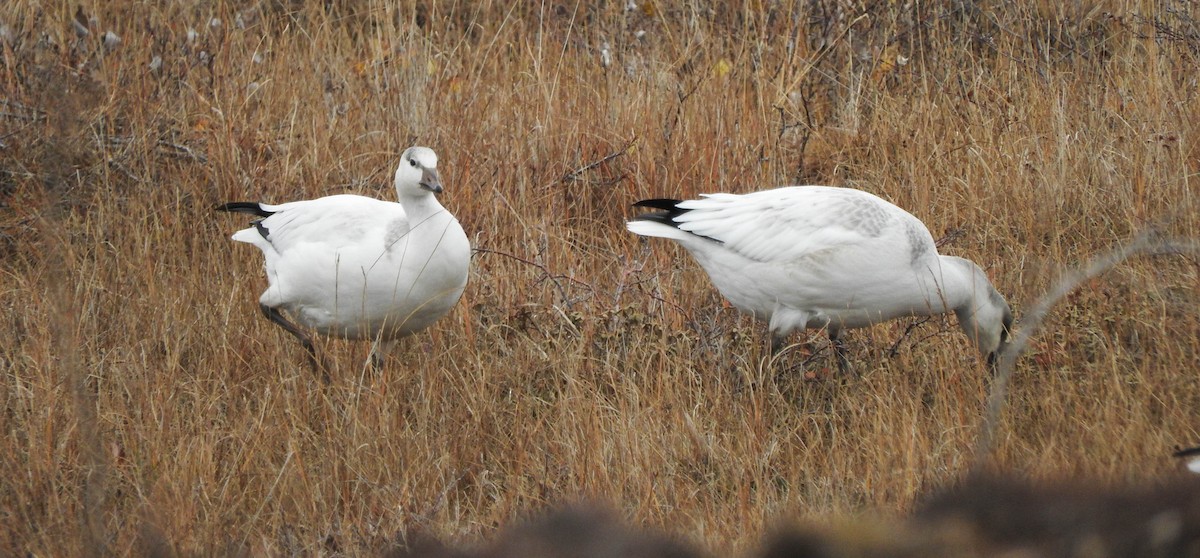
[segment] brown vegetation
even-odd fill
[[[1090,556],[1142,558],[1200,556],[1200,482],[1194,477],[1176,477],[1159,486],[1102,488],[1084,481],[1030,482],[1010,477],[974,477],[921,503],[912,517],[904,520],[864,517],[840,518],[823,524],[782,524],[773,529],[759,549],[746,555],[767,558],[847,558],[868,556],[878,558],[1021,556],[1035,557]],[[645,556],[685,558],[707,556],[702,551],[654,531],[632,528],[595,503],[551,510],[505,528],[488,544],[467,542],[453,547],[415,533],[406,544],[391,550],[388,555],[426,558],[559,557],[597,558]]]
[[[760,1],[610,2],[207,1],[166,3],[14,0],[0,6],[0,430],[0,550],[41,555],[144,551],[208,554],[363,553],[391,549],[414,533],[449,542],[487,538],[500,526],[558,502],[587,498],[610,504],[628,522],[678,535],[721,555],[753,552],[778,521],[908,512],[923,494],[961,478],[973,461],[990,382],[974,351],[950,323],[885,324],[847,336],[858,379],[809,381],[796,369],[823,341],[788,352],[777,376],[765,360],[762,326],[724,306],[694,261],[670,243],[645,244],[622,227],[634,200],[815,182],[863,188],[906,208],[950,241],[941,250],[979,262],[1018,312],[1051,287],[1062,272],[1151,227],[1173,237],[1195,236],[1200,224],[1196,179],[1200,166],[1200,15],[1190,2],[1129,0],[1088,3]],[[1084,475],[1107,484],[1171,472],[1170,449],[1200,441],[1200,272],[1193,257],[1136,258],[1075,290],[1051,311],[1011,379],[991,467],[1037,478]],[[326,340],[333,384],[323,388],[293,339],[260,317],[255,300],[264,282],[258,253],[227,238],[245,223],[210,209],[229,199],[281,201],[349,191],[391,199],[390,180],[399,151],[415,143],[438,150],[447,206],[461,220],[477,251],[464,299],[450,315],[397,350],[383,372],[363,371],[367,344]]]

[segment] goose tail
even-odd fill
[[[685,211],[678,208],[680,200],[670,199],[646,199],[634,203],[633,207],[647,208],[657,210],[652,212],[641,213],[626,223],[628,231],[642,236],[672,238],[680,238],[687,235],[679,230],[674,218]]]
[[[674,219],[689,210],[678,207],[681,201],[676,199],[671,199],[662,198],[658,199],[651,199],[641,200],[633,204],[633,206],[658,210],[650,213],[643,213],[634,218],[634,221],[647,221],[659,223],[674,227],[678,226]]]
[[[667,238],[678,240],[687,240],[697,238],[701,238],[719,243],[721,240],[693,232],[681,229],[678,217],[692,210],[681,206],[682,200],[660,198],[642,200],[635,203],[633,207],[641,207],[659,210],[638,215],[626,223],[628,231],[642,236]]]
[[[230,202],[216,206],[214,210],[235,213],[248,213],[259,217],[251,222],[252,227],[238,231],[231,238],[236,241],[249,243],[262,247],[265,252],[270,241],[270,232],[262,221],[275,213],[274,208],[258,202]]]

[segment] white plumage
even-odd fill
[[[467,280],[471,245],[458,221],[440,204],[434,194],[442,191],[435,152],[425,147],[412,147],[403,152],[394,180],[399,203],[352,195],[338,195],[275,205],[253,202],[236,202],[220,205],[219,210],[252,213],[262,218],[232,236],[233,240],[253,244],[263,252],[269,285],[259,299],[264,314],[297,337],[316,361],[309,335],[282,315],[283,310],[297,323],[320,334],[351,339],[373,339],[386,344],[425,328],[447,313],[458,302]],[[371,355],[377,364],[383,347],[376,347]]]
[[[793,186],[741,195],[724,193],[705,195],[696,200],[643,200],[634,205],[660,210],[640,215],[626,224],[634,234],[674,239],[689,251],[733,306],[769,323],[773,350],[778,348],[786,335],[800,328],[827,329],[844,364],[840,335],[842,329],[857,328],[904,316],[918,316],[955,312],[962,328],[991,363],[1005,342],[1012,319],[1010,308],[977,265],[966,259],[938,255],[934,240],[922,222],[904,210],[869,193],[852,189],[821,186]]]

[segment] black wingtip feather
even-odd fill
[[[674,227],[678,227],[678,223],[675,222],[674,218],[688,211],[688,210],[677,207],[681,200],[660,198],[662,199],[651,199],[641,200],[633,204],[634,207],[642,207],[660,210],[655,212],[647,213],[643,213],[634,217],[634,220],[650,221],[659,223]]]
[[[676,228],[680,228],[676,218],[692,210],[681,208],[678,206],[682,200],[663,198],[641,200],[633,204],[634,207],[643,207],[660,210],[655,212],[643,213],[633,218],[634,221],[647,221],[659,223]],[[689,231],[693,235],[721,244],[725,242],[719,239]]]
[[[231,202],[219,205],[214,208],[217,211],[244,213],[250,213],[263,218],[271,216],[273,212],[264,210],[258,202]]]
[[[633,204],[634,207],[645,207],[655,209],[670,211],[678,211],[677,204],[681,203],[681,200],[664,198],[659,198],[657,199],[649,199],[641,200]]]
[[[1184,458],[1188,458],[1200,455],[1200,447],[1194,447],[1183,449],[1178,449],[1178,446],[1177,449],[1173,454],[1174,457]]]

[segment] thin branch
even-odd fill
[[[585,282],[566,275],[553,273],[548,267],[543,264],[503,251],[477,247],[473,249],[476,253],[493,254],[500,255],[537,268],[542,271],[546,278],[549,278],[556,286],[565,304],[570,308],[571,301],[567,294],[566,290],[558,279],[564,279],[570,282],[586,287],[594,293],[595,289],[589,284]]]
[[[141,184],[144,182],[134,174],[129,168],[119,161],[111,158],[108,162],[109,166],[123,175],[132,182]]]
[[[208,159],[204,154],[196,152],[191,148],[185,145],[166,141],[159,139],[157,145],[161,148],[167,148],[161,150],[166,154],[182,158],[193,160],[202,164],[208,164]]]
[[[167,155],[190,160],[204,164],[208,163],[207,156],[185,145],[165,140],[160,138],[156,143],[158,151]],[[124,146],[132,144],[136,139],[132,136],[114,136],[105,136],[105,141],[111,146]]]
[[[613,293],[613,307],[614,313],[619,310],[621,297],[628,284],[627,279],[631,276],[639,276],[644,269],[645,263],[637,261],[631,262],[625,258],[621,258],[623,263],[621,273],[615,289]],[[636,280],[632,285],[639,284]]]
[[[1066,274],[1053,288],[1030,306],[1010,343],[1001,350],[994,382],[988,397],[987,405],[975,453],[975,469],[980,470],[989,462],[1007,393],[1008,385],[1014,372],[1017,358],[1026,348],[1033,335],[1037,333],[1050,309],[1080,285],[1103,274],[1133,256],[1181,255],[1186,254],[1200,255],[1200,240],[1187,238],[1182,239],[1162,238],[1152,229],[1139,235],[1127,244],[1091,260],[1084,266]]]
[[[966,231],[963,227],[958,227],[948,232],[943,236],[935,241],[935,247],[939,249],[956,241],[965,235]]]
[[[908,323],[904,331],[896,340],[888,350],[888,358],[895,358],[898,354],[900,345],[916,328],[930,321],[933,317],[927,316],[922,318],[914,318]],[[915,345],[928,338],[928,336],[913,343]]]
[[[647,289],[643,289],[641,285],[652,282],[656,284],[660,283],[659,276],[659,272],[654,272],[650,277],[640,278],[633,282],[628,284],[628,287],[637,287],[639,292],[664,305],[673,308],[684,316],[686,322],[690,322],[694,321],[692,315],[678,303],[668,300],[660,294],[660,289],[656,288]],[[648,244],[644,238],[639,240],[642,247],[642,254],[644,255],[650,252]],[[639,276],[644,269],[645,264],[643,260],[634,272]]]
[[[600,159],[587,164],[565,174],[560,181],[564,182],[576,180],[580,175],[593,169],[605,163],[623,155],[639,140],[636,136],[619,149],[605,156]]]
[[[22,114],[5,111],[0,111],[0,117],[29,122],[36,122],[42,120],[44,116],[36,114],[32,115]]]
[[[8,99],[0,99],[0,104],[11,108],[19,112],[0,111],[0,115],[9,118],[31,121],[36,121],[44,119],[46,115],[44,110],[26,105],[22,103]]]

